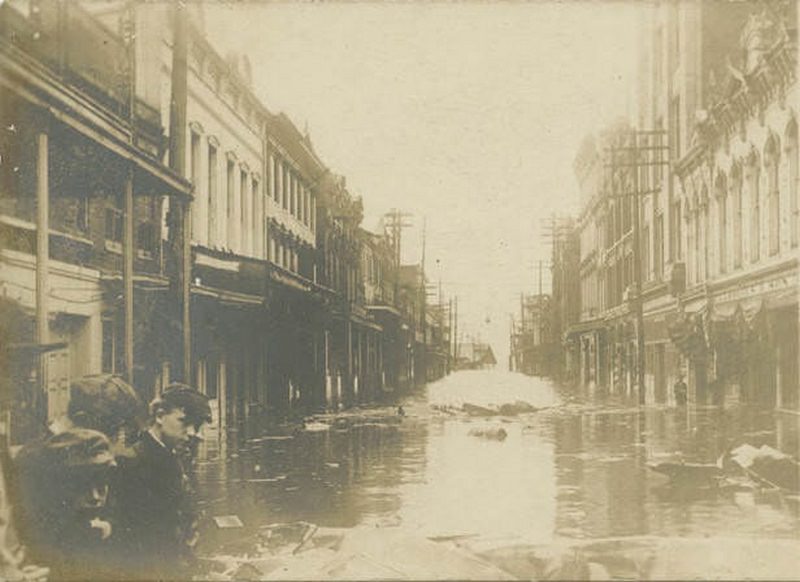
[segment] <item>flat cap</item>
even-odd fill
[[[160,400],[166,405],[173,408],[182,408],[185,412],[187,416],[196,422],[211,422],[212,415],[208,397],[200,392],[196,389],[184,384],[178,383],[173,383],[166,387],[161,395]]]

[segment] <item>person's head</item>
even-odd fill
[[[152,428],[156,431],[158,436],[167,446],[172,447],[188,443],[192,438],[200,438],[200,431],[203,424],[211,421],[211,411],[207,397],[195,389],[183,384],[172,384],[166,388],[160,397],[155,399],[151,404],[150,409]]]
[[[49,437],[44,445],[45,455],[42,460],[47,463],[46,470],[52,480],[46,487],[58,492],[60,508],[76,513],[93,513],[106,505],[110,472],[116,466],[109,439],[98,431],[75,427]]]
[[[144,403],[131,385],[124,381],[121,377],[109,374],[101,374],[81,377],[70,384],[70,398],[67,413],[68,418],[74,426],[96,430],[103,433],[113,441],[123,433],[135,433],[141,428],[146,410]]]

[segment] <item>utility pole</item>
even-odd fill
[[[611,158],[612,184],[619,183],[614,179],[618,172],[625,179],[626,170],[631,172],[631,191],[625,191],[612,193],[614,197],[623,198],[631,197],[632,205],[632,227],[633,273],[634,297],[632,303],[635,319],[637,352],[636,357],[638,402],[640,406],[646,405],[645,372],[646,359],[645,354],[644,303],[642,295],[643,284],[642,261],[641,220],[642,196],[658,193],[656,190],[643,190],[640,183],[640,173],[654,166],[668,164],[668,156],[662,155],[669,146],[664,146],[661,139],[665,130],[642,131],[632,130],[626,134],[623,145],[610,148]],[[639,142],[644,139],[644,146]],[[654,153],[655,159],[651,159]]]
[[[425,280],[426,240],[426,218],[423,216],[422,245],[421,266],[420,270],[421,304],[421,323],[423,342],[422,363],[423,376],[427,382],[427,344],[427,292]]]
[[[454,367],[453,351],[452,347],[453,337],[453,318],[454,314],[453,309],[453,299],[451,296],[449,300],[448,315],[448,355],[449,365],[448,367],[449,371],[452,371]]]
[[[170,167],[180,176],[185,176],[188,74],[187,69],[188,36],[186,6],[182,0],[173,4],[173,24],[174,38],[172,60],[170,115],[169,157]],[[172,223],[178,227],[173,247],[178,257],[178,282],[177,295],[181,310],[182,331],[180,356],[176,363],[180,363],[178,377],[188,384],[191,380],[191,226],[190,199],[175,201],[175,212]]]
[[[640,406],[644,406],[646,402],[645,373],[645,340],[642,289],[642,269],[641,230],[641,196],[639,190],[639,161],[638,138],[637,133],[632,133],[634,162],[633,173],[633,249],[635,292],[635,304],[637,347],[637,368],[638,402]]]
[[[543,286],[542,279],[542,275],[543,261],[539,259],[539,296],[541,297],[543,291],[542,284]]]
[[[459,350],[458,327],[458,297],[456,294],[454,309],[455,309],[454,318],[454,353],[455,365],[457,368],[458,362]]]
[[[123,228],[123,258],[122,271],[124,315],[124,344],[125,378],[129,383],[134,384],[134,263],[134,174],[134,164],[129,161],[126,170],[126,176],[124,188],[123,215],[124,219]],[[129,24],[127,28],[128,57],[129,109],[129,128],[128,141],[131,146],[135,145],[136,110],[136,61],[135,38],[135,3],[131,1],[127,7]]]
[[[384,234],[388,236],[391,242],[392,247],[395,273],[395,283],[394,287],[395,299],[399,296],[400,267],[401,263],[401,249],[402,229],[411,226],[410,222],[405,219],[411,217],[411,213],[401,212],[398,208],[394,208],[384,215]]]

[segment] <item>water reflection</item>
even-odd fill
[[[558,486],[558,534],[570,537],[605,537],[650,534],[662,536],[738,534],[796,537],[799,533],[797,513],[784,503],[782,495],[720,490],[710,484],[693,483],[690,487],[673,486],[667,478],[647,469],[647,461],[678,460],[689,462],[713,463],[728,449],[744,442],[757,446],[764,444],[777,447],[778,434],[773,412],[741,408],[725,410],[710,408],[691,412],[666,409],[659,410],[586,412],[577,416],[552,416],[546,421],[554,424]]]
[[[245,526],[236,530],[219,530],[209,520],[204,532],[202,552],[214,553],[227,545],[246,544],[261,525],[302,520],[331,528],[401,528],[428,538],[469,536],[473,539],[514,539],[520,542],[545,543],[556,538],[600,538],[637,535],[676,536],[735,535],[797,537],[799,533],[797,509],[781,495],[702,488],[679,489],[646,467],[650,461],[683,459],[688,462],[712,462],[731,446],[747,442],[757,447],[764,443],[797,454],[797,423],[769,412],[745,408],[685,410],[658,408],[642,410],[619,403],[582,402],[563,395],[563,387],[509,373],[470,372],[452,375],[404,403],[408,417],[398,418],[393,408],[355,412],[345,417],[321,419],[312,426],[320,429],[275,435],[250,426],[236,442],[220,443],[211,438],[198,465],[197,485],[207,515],[237,514]],[[487,406],[517,401],[527,401],[539,411],[505,417],[476,417],[452,410],[466,402]],[[503,428],[506,438],[484,438],[478,432]]]

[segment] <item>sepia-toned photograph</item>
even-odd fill
[[[800,92],[797,0],[0,0],[0,580],[9,582],[214,580],[412,581],[521,580],[800,580]]]

